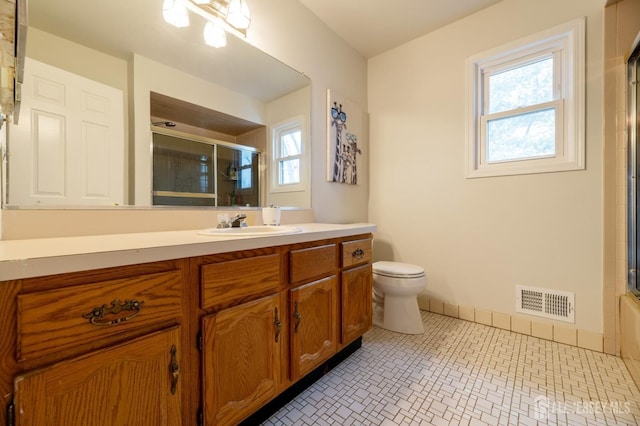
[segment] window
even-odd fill
[[[257,154],[253,152],[245,150],[241,150],[239,154],[240,156],[240,168],[238,172],[239,174],[239,189],[249,189],[254,186],[253,177],[254,164],[256,160],[253,156],[257,156]]]
[[[302,118],[297,118],[290,121],[274,126],[272,132],[272,177],[271,192],[280,192],[299,191],[304,189],[303,174],[301,167],[303,163],[304,150],[302,126]]]
[[[575,170],[585,168],[584,124],[584,17],[518,42],[471,57],[467,60],[469,113],[468,119],[467,164],[467,178]]]

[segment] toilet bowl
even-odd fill
[[[424,329],[417,301],[417,295],[426,287],[426,276],[423,268],[416,265],[398,262],[378,261],[373,264],[373,321],[374,325],[393,331],[406,334],[424,334]]]

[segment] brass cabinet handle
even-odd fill
[[[278,343],[279,337],[281,330],[282,326],[281,322],[278,317],[278,309],[276,306],[275,311],[275,317],[274,321],[275,331],[275,342]]]
[[[365,253],[363,249],[359,248],[354,251],[353,250],[352,256],[357,259],[362,259],[365,255]]]
[[[123,303],[118,299],[111,302],[111,307],[104,304],[100,307],[96,307],[89,312],[82,315],[82,318],[89,319],[90,323],[99,326],[110,326],[119,324],[119,323],[127,321],[137,316],[140,311],[144,301],[131,300],[127,300]],[[130,311],[134,312],[130,315],[109,320],[104,318],[105,315],[114,314],[118,314],[124,311]]]
[[[302,316],[298,310],[298,301],[294,302],[294,314],[293,314],[295,319],[294,332],[297,333],[300,322],[302,318]]]
[[[175,395],[180,372],[179,364],[178,364],[176,356],[177,350],[175,345],[172,345],[170,352],[171,354],[171,358],[169,366],[169,371],[172,375],[171,382],[171,395]]]

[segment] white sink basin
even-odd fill
[[[218,236],[268,236],[288,234],[297,233],[302,231],[301,228],[293,226],[246,226],[248,227],[230,228],[211,228],[202,230],[197,233],[201,235]]]

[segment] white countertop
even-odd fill
[[[375,232],[376,228],[374,224],[365,223],[345,224],[331,224],[309,223],[291,225],[302,228],[302,232],[290,234],[262,236],[221,236],[201,235],[195,230],[117,234],[75,237],[15,240],[0,241],[0,281],[103,268],[182,258],[211,254],[305,242],[328,238],[335,238]]]

